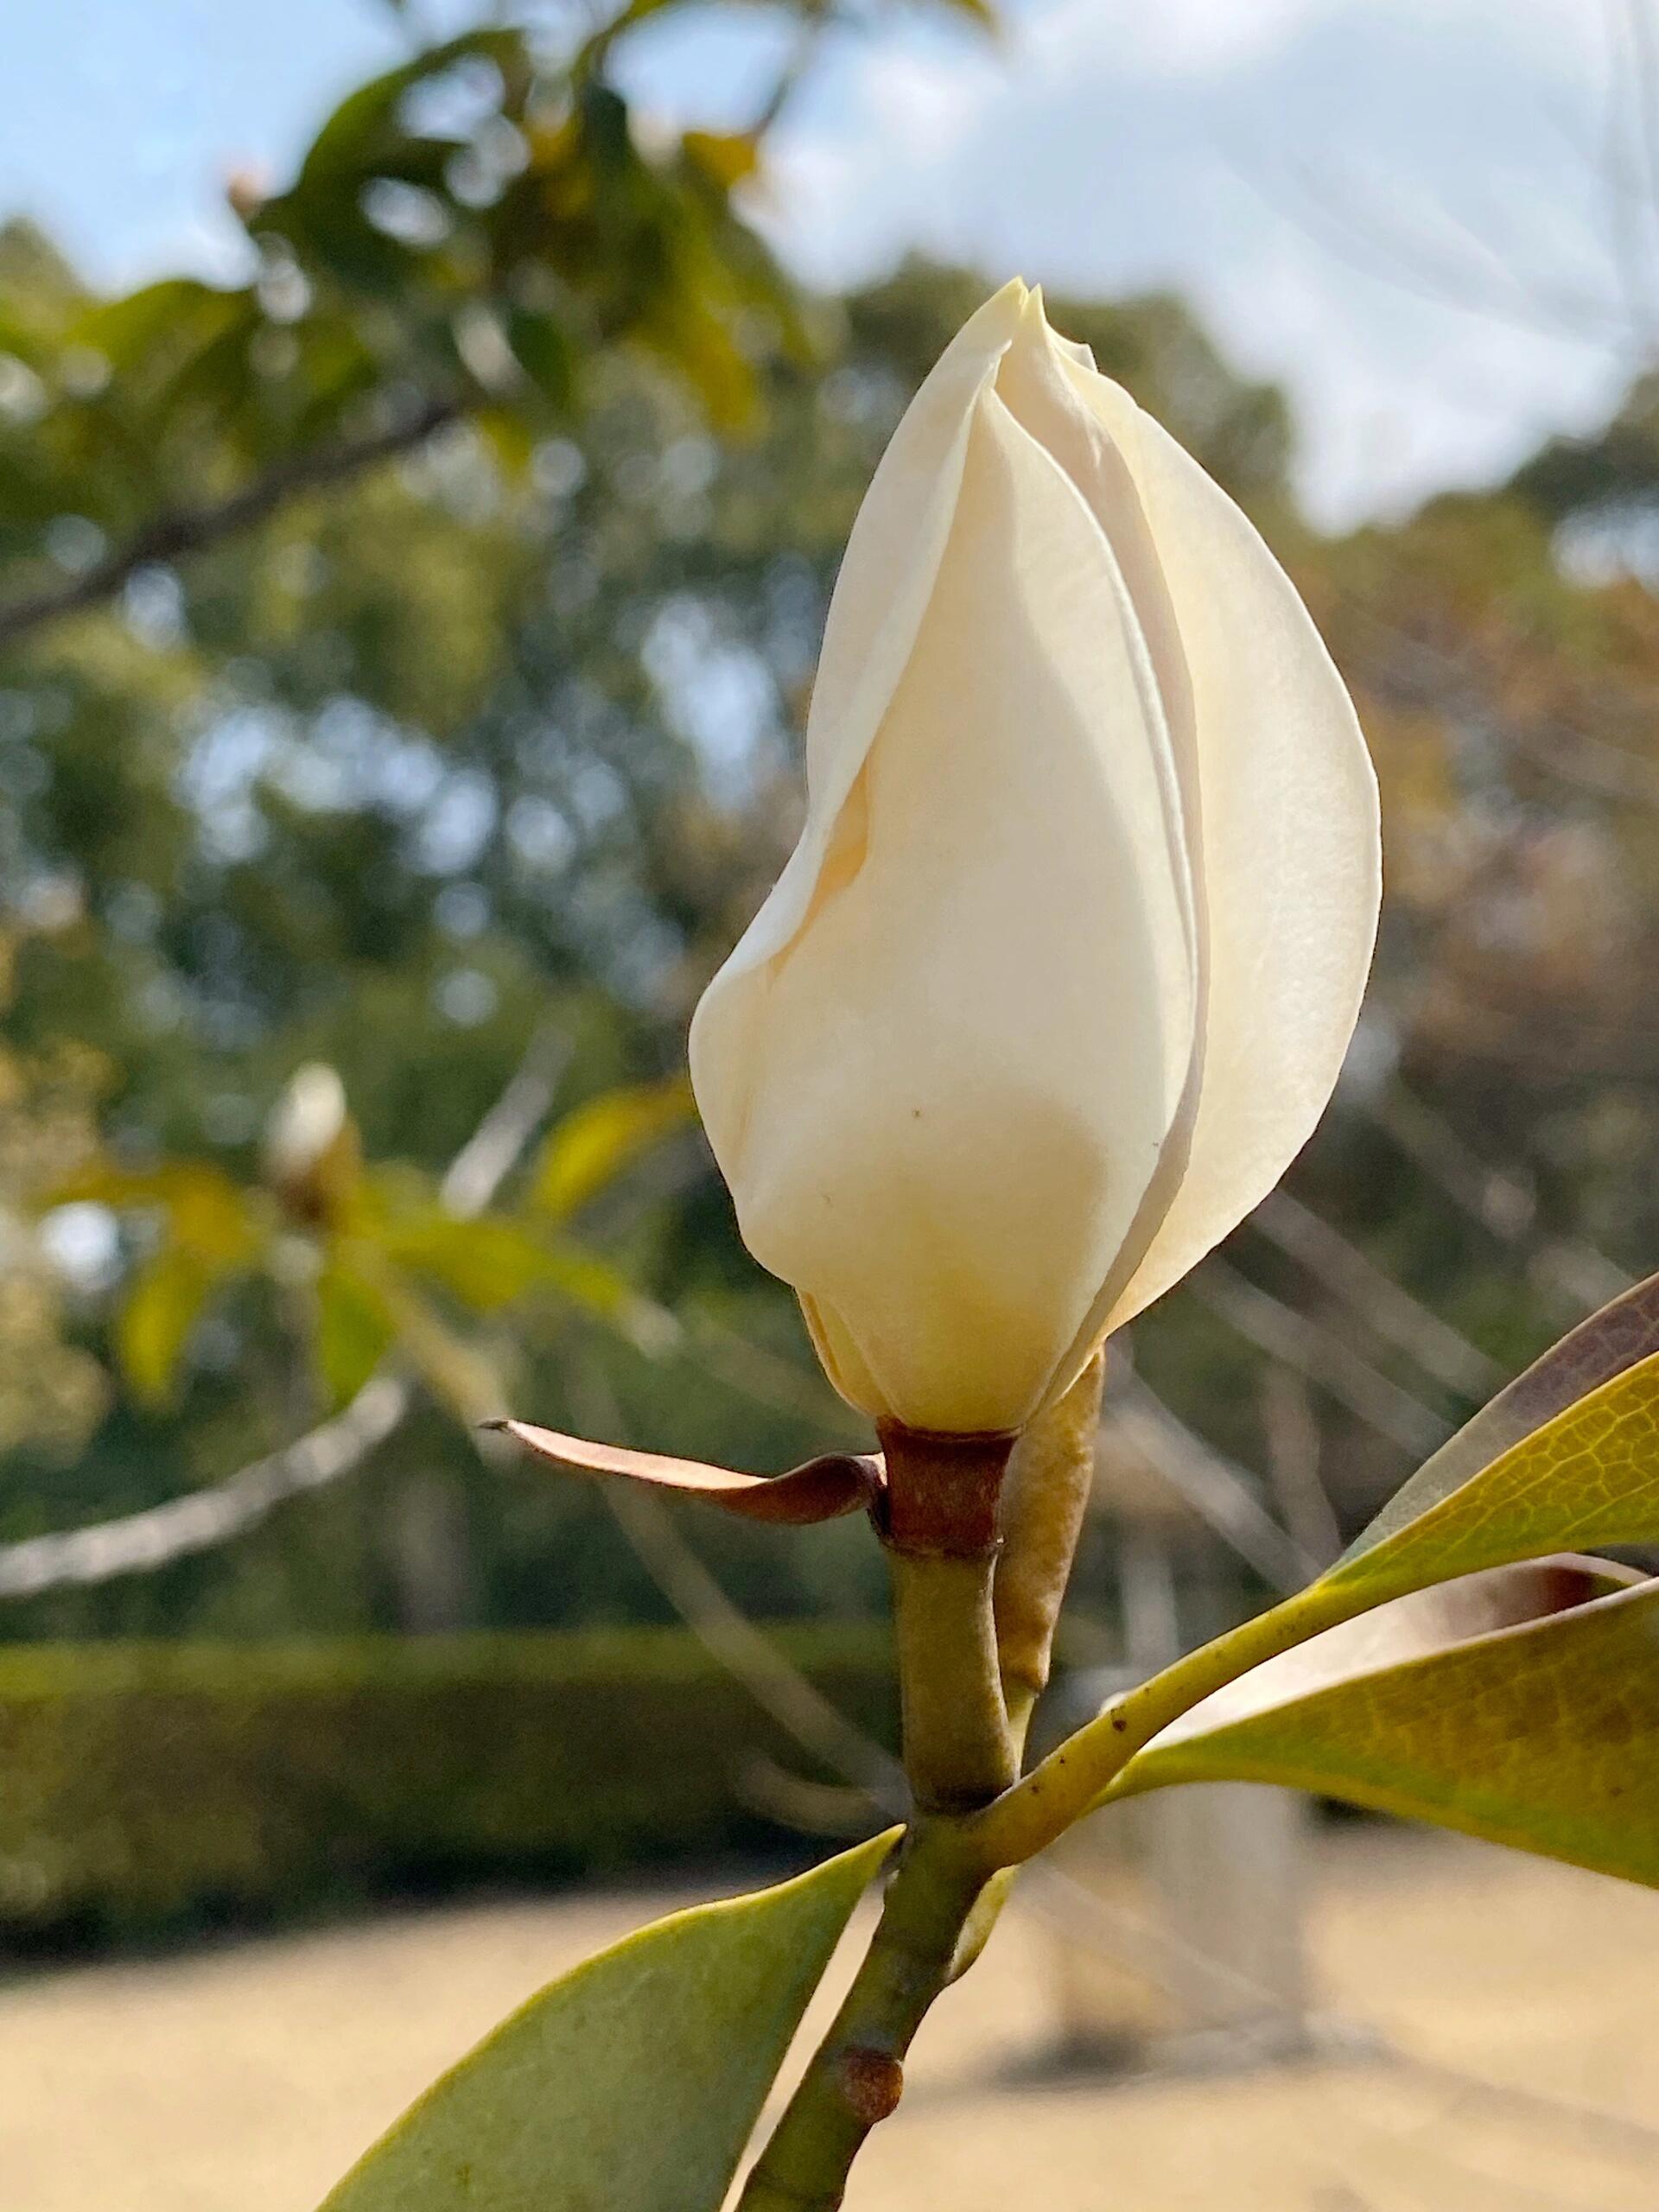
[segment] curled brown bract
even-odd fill
[[[702,1501],[750,1520],[778,1525],[809,1525],[874,1505],[885,1484],[884,1468],[879,1456],[843,1453],[820,1455],[782,1474],[768,1477],[577,1438],[515,1420],[500,1420],[485,1426],[510,1436],[537,1456],[576,1472],[620,1478]]]

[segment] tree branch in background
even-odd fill
[[[1120,1363],[1114,1371],[1107,1414],[1116,1435],[1149,1465],[1192,1511],[1272,1588],[1288,1595],[1319,1572],[1322,1560],[1305,1549],[1265,1510],[1248,1475],[1193,1433],[1133,1370]]]
[[[1249,1218],[1251,1226],[1308,1271],[1323,1287],[1365,1317],[1376,1333],[1408,1354],[1423,1371],[1465,1398],[1481,1400],[1500,1387],[1505,1377],[1502,1366],[1414,1296],[1326,1221],[1281,1188],[1262,1203]]]
[[[28,1597],[59,1586],[100,1582],[217,1547],[261,1522],[284,1499],[324,1486],[352,1472],[401,1425],[414,1404],[414,1385],[391,1363],[373,1375],[339,1414],[215,1485],[146,1510],[79,1529],[48,1534],[0,1547],[0,1597]],[[445,1208],[458,1219],[472,1218],[488,1205],[547,1114],[567,1052],[558,1033],[544,1030],[534,1036],[517,1073],[452,1162],[442,1186]]]
[[[1240,1274],[1226,1262],[1211,1257],[1189,1283],[1190,1294],[1261,1350],[1318,1382],[1362,1420],[1414,1458],[1424,1458],[1451,1433],[1452,1424],[1319,1325]]]
[[[154,1569],[188,1555],[218,1547],[259,1522],[283,1499],[326,1485],[353,1470],[402,1424],[413,1402],[413,1387],[401,1376],[383,1372],[372,1377],[341,1412],[297,1440],[213,1487],[119,1519],[67,1532],[44,1535],[0,1547],[0,1597],[28,1597],[58,1586],[99,1583],[125,1573]]]
[[[206,549],[271,518],[292,499],[307,493],[345,485],[380,463],[416,449],[437,431],[460,419],[465,410],[458,398],[430,397],[397,423],[367,435],[296,454],[220,500],[166,511],[82,574],[32,595],[0,605],[0,647],[13,645],[42,626],[111,599],[139,570]]]

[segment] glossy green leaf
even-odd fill
[[[518,31],[504,29],[479,29],[435,46],[354,90],[333,112],[317,133],[302,166],[296,191],[314,194],[337,185],[338,179],[376,173],[403,137],[398,115],[404,99],[417,86],[443,74],[466,60],[480,58],[493,61],[505,73],[520,73],[524,65],[524,41]]]
[[[439,2080],[329,2195],[322,2212],[718,2212],[766,2096],[855,1904],[892,1846],[891,1834],[840,1855],[793,1881],[748,1896],[678,1913],[638,1932],[544,1989]]]
[[[620,1087],[593,1097],[568,1115],[549,1135],[541,1154],[535,1181],[535,1198],[541,1209],[561,1219],[578,1209],[651,1147],[690,1122],[694,1111],[689,1084],[681,1077],[662,1084]]]
[[[539,392],[560,412],[568,411],[574,404],[576,357],[569,327],[554,315],[523,308],[513,308],[506,317],[506,336],[514,357]]]
[[[1188,1712],[1130,1762],[1109,1798],[1189,1781],[1243,1780],[1306,1789],[1659,1886],[1659,1584],[1603,1560],[1564,1558],[1484,1573],[1396,1601],[1268,1662]]]
[[[1587,1355],[1582,1332],[1571,1356],[1549,1355],[1534,1370],[1534,1404],[1515,1396],[1484,1433],[1497,1456],[1452,1439],[1433,1481],[1419,1478],[1403,1510],[1389,1509],[1363,1540],[1308,1587],[1122,1694],[984,1816],[988,1850],[1023,1857],[1033,1847],[1032,1834],[1055,1834],[1117,1787],[1129,1761],[1225,1684],[1246,1685],[1314,1639],[1395,1600],[1484,1571],[1576,1549],[1659,1541],[1659,1351],[1615,1367],[1646,1343],[1648,1307],[1620,1302],[1624,1307]],[[1599,1363],[1617,1371],[1528,1431],[1524,1421],[1567,1394]],[[1503,1449],[1503,1422],[1524,1433]]]

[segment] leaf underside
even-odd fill
[[[1488,1466],[1593,1392],[1659,1351],[1659,1274],[1653,1275],[1598,1311],[1541,1356],[1441,1446],[1393,1497],[1343,1555],[1338,1570],[1346,1567],[1435,1507]]]
[[[541,1991],[429,2088],[330,2194],[321,2212],[717,2212],[799,2020],[858,1899],[893,1844],[895,1831],[842,1854],[796,1879],[752,1895],[682,1912],[639,1931]]]
[[[1115,1797],[1188,1781],[1241,1780],[1303,1788],[1659,1887],[1659,1583],[1605,1561],[1562,1558],[1481,1573],[1395,1601],[1269,1661],[1192,1710],[1133,1759],[1109,1796]]]

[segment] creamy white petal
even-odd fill
[[[1198,874],[1205,888],[1207,977],[1202,1084],[1187,1165],[1176,1197],[1134,1276],[1101,1321],[1120,1326],[1177,1281],[1270,1191],[1311,1134],[1330,1096],[1353,1029],[1373,950],[1380,893],[1381,860],[1376,776],[1347,691],[1294,588],[1236,505],[1118,385],[1074,363],[1068,372],[1128,464],[1155,543],[1191,680],[1199,785]]]
[[[1010,285],[971,321],[913,402],[873,481],[837,581],[809,728],[807,823],[780,881],[699,1007],[691,1034],[693,1084],[751,1250],[797,1289],[826,1371],[854,1403],[919,1427],[1014,1427],[1066,1385],[1096,1341],[1175,1281],[1274,1185],[1325,1107],[1352,1028],[1375,934],[1379,872],[1375,779],[1345,692],[1293,588],[1242,513],[1119,388],[1046,327],[1039,296]]]
[[[957,334],[915,396],[883,454],[855,522],[830,602],[807,731],[808,811],[802,836],[781,876],[696,1010],[689,1041],[693,1081],[710,1141],[720,1159],[735,1152],[741,1141],[742,1088],[725,1079],[760,1048],[751,1028],[761,1002],[756,994],[733,988],[740,977],[760,972],[802,927],[824,880],[854,863],[861,838],[859,802],[852,798],[866,755],[916,641],[954,516],[975,405],[1019,324],[1028,293],[1016,278],[984,305]]]
[[[1018,1426],[1038,1403],[1128,1230],[1162,1150],[1191,1050],[1193,1017],[1182,849],[1168,822],[1167,747],[1146,681],[1146,650],[1108,542],[1070,480],[991,391],[980,393],[950,529],[916,642],[850,797],[817,851],[799,925],[762,962],[722,970],[699,1013],[693,1076],[750,1249],[799,1290],[833,1379],[857,1402],[921,1427],[957,1430]]]
[[[854,521],[829,608],[809,715],[806,744],[809,791],[834,778],[844,787],[868,746],[914,645],[950,525],[975,405],[1020,327],[1030,294],[1016,277],[972,315],[924,380],[884,452]]]
[[[1175,611],[1137,485],[1101,413],[1079,391],[1077,367],[1098,385],[1089,349],[1059,337],[1047,324],[1039,289],[1028,296],[1015,338],[999,366],[996,389],[1024,425],[1067,473],[1112,547],[1121,586],[1134,608],[1131,628],[1145,643],[1143,687],[1156,694],[1151,718],[1164,735],[1157,766],[1166,784],[1168,830],[1181,849],[1176,875],[1187,888],[1183,915],[1193,1020],[1185,1068],[1170,1070],[1178,1099],[1158,1165],[1128,1230],[1049,1387],[1049,1402],[1063,1394],[1099,1341],[1103,1327],[1156,1238],[1186,1171],[1202,1086],[1209,981],[1207,903],[1202,868],[1202,798],[1192,685]]]

